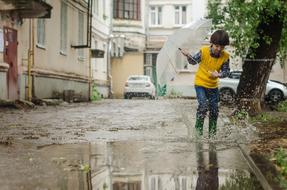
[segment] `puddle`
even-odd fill
[[[0,163],[1,168],[0,177],[0,183],[1,189],[6,190],[22,189],[25,190],[41,189],[66,190],[70,189],[81,190],[85,189],[90,190],[183,190],[195,189],[200,190],[212,189],[213,190],[238,189],[258,190],[262,188],[248,166],[239,149],[227,147],[223,145],[213,145],[201,143],[138,141],[118,141],[114,142],[105,142],[89,144],[76,144],[54,145],[39,147],[31,145],[26,145],[0,146],[0,154],[1,158]]]

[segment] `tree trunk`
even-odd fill
[[[277,51],[279,46],[283,25],[282,19],[280,19],[278,14],[268,17],[269,23],[265,23],[266,21],[266,16],[261,18],[265,18],[258,26],[257,30],[258,38],[256,41],[259,45],[257,48],[250,49],[246,59],[243,64],[243,71],[237,90],[237,102],[239,106],[239,109],[245,109],[249,114],[253,115],[257,114],[262,111],[261,108],[261,101],[264,97],[267,82],[273,65],[275,60]],[[268,36],[273,40],[269,44],[264,41],[264,36]],[[254,54],[254,58],[250,59],[252,51]]]

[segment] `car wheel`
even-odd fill
[[[281,101],[283,98],[283,94],[280,90],[276,89],[272,90],[271,90],[268,95],[270,101],[274,102],[275,103]]]
[[[232,102],[234,101],[235,93],[234,94],[233,90],[226,88],[222,89],[220,91],[220,101],[225,102]]]

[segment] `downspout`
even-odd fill
[[[28,101],[32,102],[32,78],[31,69],[34,64],[34,19],[30,19],[29,22],[29,42],[28,59],[28,64],[27,68],[28,72]]]
[[[88,60],[89,68],[89,72],[88,70],[89,74],[89,88],[88,86],[89,90],[88,88],[89,92],[89,96],[88,100],[91,101],[92,91],[92,80],[93,82],[92,76],[91,61],[91,47],[89,50],[89,59],[88,57],[89,61]]]
[[[92,81],[93,81],[92,77],[91,60],[91,47],[92,31],[92,21],[93,17],[92,10],[92,2],[94,2],[89,0],[88,5],[88,9],[87,22],[88,24],[87,29],[88,31],[88,25],[89,27],[89,32],[87,32],[87,40],[89,36],[89,41],[87,41],[87,44],[89,44],[89,62],[88,60],[89,68],[89,90],[88,88],[89,92],[89,101],[91,101],[92,91],[93,87],[92,89]]]
[[[111,15],[109,26],[110,30],[109,31],[108,43],[107,64],[108,64],[107,67],[107,72],[108,86],[109,90],[108,91],[108,97],[111,98],[112,96],[112,78],[111,69],[112,71],[111,56],[112,40],[113,24],[112,26],[113,16],[113,0],[110,0],[110,2],[111,6],[109,7],[112,7],[110,15]]]

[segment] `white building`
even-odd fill
[[[109,67],[110,57],[109,48],[111,32],[112,10],[112,0],[94,0],[93,4],[93,8],[92,33],[92,49],[101,50],[104,52],[103,57],[95,58],[91,58],[91,67],[93,84],[96,85],[97,90],[102,97],[108,97],[110,89],[110,77],[111,79]]]
[[[129,75],[138,74],[143,74],[144,55],[144,51],[146,47],[146,6],[148,1],[144,0],[113,0],[113,10],[112,35],[111,54],[112,58],[111,61],[112,83],[112,89],[113,97],[123,97],[123,91],[125,83]]]
[[[173,34],[176,30],[189,23],[196,19],[204,17],[206,13],[206,9],[207,1],[185,0],[150,0],[148,4],[148,8],[147,15],[148,19],[147,26],[147,47],[145,52],[145,56],[144,73],[151,76],[155,84],[157,84],[156,77],[156,61],[157,55],[164,43],[167,39],[169,35]],[[171,91],[176,91],[180,93],[185,96],[189,96],[194,93],[191,85],[195,71],[195,69],[189,68],[185,69],[183,64],[178,64],[176,69],[180,73],[176,78],[176,80],[168,84],[168,93],[171,93]]]

